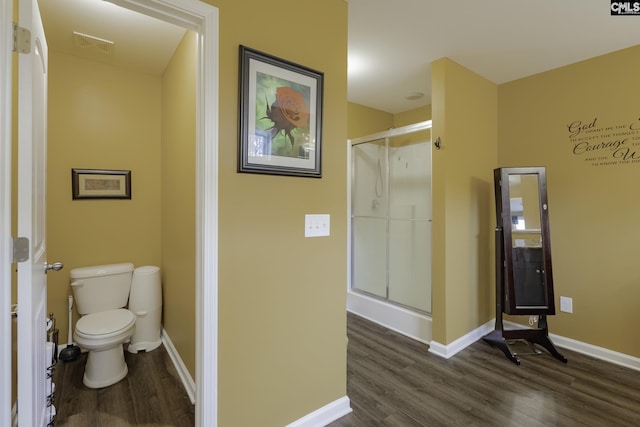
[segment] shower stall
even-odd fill
[[[430,341],[431,285],[431,120],[352,140],[348,144],[350,163],[350,243],[351,255],[348,297],[349,310],[396,330],[423,341]],[[419,331],[404,331],[402,324],[408,322],[412,329],[416,327],[416,319],[429,324],[418,326]]]

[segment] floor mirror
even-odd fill
[[[495,330],[482,338],[488,343],[502,351],[508,359],[519,365],[521,361],[512,346],[515,341],[521,341],[529,344],[532,352],[541,353],[534,344],[540,345],[556,358],[566,363],[567,359],[559,353],[549,337],[548,332],[547,316],[555,314],[549,221],[549,210],[547,198],[546,172],[544,167],[521,167],[519,168],[499,168],[494,170],[494,182],[496,205],[496,316]],[[528,322],[534,327],[505,330],[503,318],[504,314],[516,316],[524,315],[537,320]]]

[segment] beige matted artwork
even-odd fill
[[[131,170],[80,169],[73,168],[72,171],[72,196],[74,200],[81,199],[131,199]]]

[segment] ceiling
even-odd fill
[[[38,0],[41,15],[49,49],[132,69],[138,71],[158,75],[163,72],[185,33],[185,29],[120,7],[103,0]],[[89,37],[79,40],[73,31]]]
[[[610,16],[609,4],[601,0],[538,0],[534,2],[519,0],[461,0],[457,1],[431,0],[348,0],[349,14],[348,69],[348,100],[353,102],[391,113],[401,112],[431,103],[430,66],[432,61],[446,57],[498,84],[538,73],[635,45],[640,44],[640,16]],[[123,9],[101,0],[39,0],[49,48],[155,74],[162,73],[184,33],[184,29]],[[84,39],[84,48],[72,35],[73,31],[96,37],[98,41],[93,44]],[[115,42],[110,48],[99,39]],[[111,48],[112,54],[105,54]]]
[[[350,101],[392,113],[396,113],[431,103],[430,76],[430,62],[445,57],[498,84],[510,81],[635,45],[640,44],[640,16],[610,16],[610,3],[603,0],[538,0],[534,1],[512,0],[460,0],[456,1],[434,0],[349,0],[349,54],[348,97]],[[425,93],[424,98],[412,101],[405,98],[416,92]]]

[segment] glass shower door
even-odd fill
[[[387,151],[385,138],[353,146],[352,151],[353,170],[352,181],[352,230],[353,236],[352,271],[353,277],[352,288],[383,298],[387,298]]]
[[[389,222],[388,255],[389,259],[388,272],[388,300],[427,312],[431,312],[431,163],[430,132],[424,131],[404,136],[389,139]]]
[[[404,306],[425,312],[431,312],[431,141],[429,129],[394,135],[352,144],[352,289]]]

